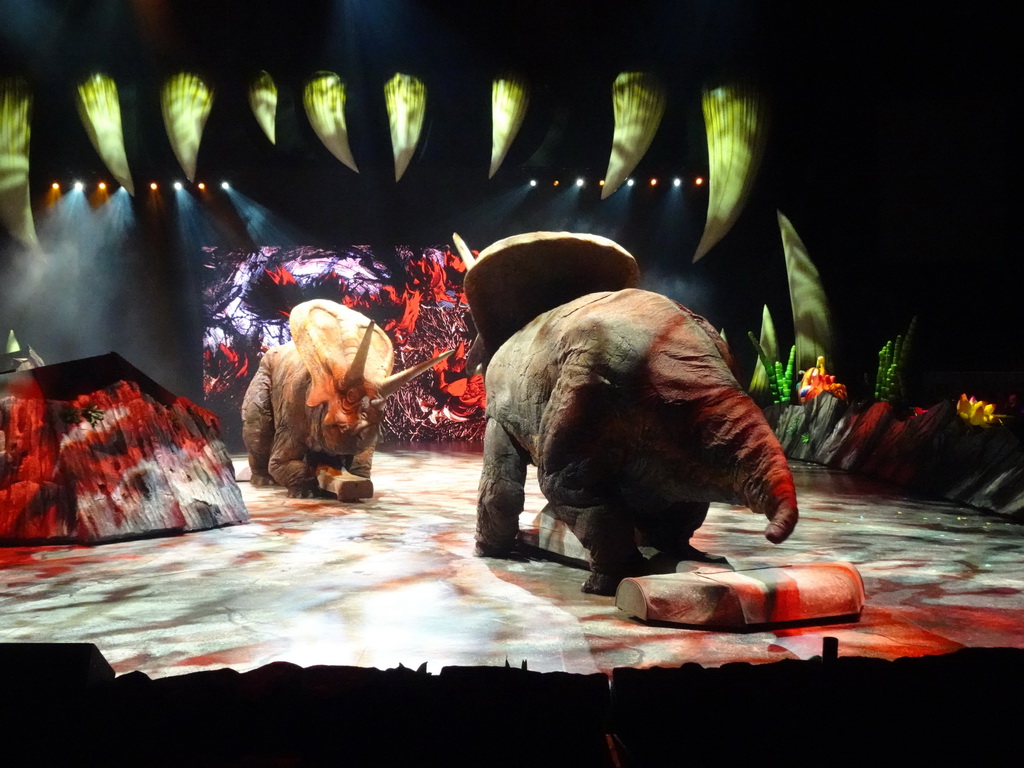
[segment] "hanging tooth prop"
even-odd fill
[[[26,244],[34,247],[38,245],[32,214],[29,187],[29,156],[31,97],[27,84],[20,78],[1,78],[0,83],[0,220],[11,235]]]
[[[704,231],[693,258],[694,263],[704,256],[726,235],[740,215],[754,183],[764,152],[769,124],[767,101],[749,85],[721,87],[703,92],[702,104],[708,143],[709,175],[708,210]]]
[[[767,305],[763,305],[762,322],[759,340],[762,349],[769,360],[778,360],[778,346],[776,333],[773,320]],[[767,371],[759,355],[756,359],[754,371],[748,391],[752,398],[760,404],[770,402],[770,389],[768,381]]]
[[[399,181],[404,174],[414,153],[421,134],[426,108],[426,88],[422,81],[413,76],[397,73],[385,85],[385,98],[389,117],[395,168],[395,181]]]
[[[77,86],[77,103],[78,113],[93,146],[109,171],[121,186],[134,196],[134,187],[126,154],[117,86],[113,78],[101,73],[94,73]]]
[[[468,246],[458,233],[453,233],[452,237],[457,250],[467,269],[471,269],[476,262],[476,258]]]
[[[249,82],[248,97],[250,107],[257,122],[269,140],[271,144],[276,144],[276,114],[278,95],[276,84],[270,74],[265,71],[261,71]]]
[[[612,91],[615,126],[609,163],[601,195],[602,199],[608,198],[624,182],[648,150],[663,117],[666,105],[665,89],[652,74],[641,72],[624,72],[619,74],[613,82]]]
[[[204,128],[212,106],[213,92],[199,76],[192,73],[182,72],[171,77],[165,82],[161,94],[161,104],[165,128],[174,153],[186,177],[190,182],[194,180],[199,148]]]
[[[345,83],[334,72],[320,71],[304,87],[303,100],[308,119],[315,132],[327,149],[341,162],[355,172],[359,171],[349,145],[345,115],[346,93]]]
[[[431,368],[451,355],[456,350],[449,350],[427,361],[420,363],[391,376],[386,379],[379,388],[379,392],[382,397],[387,397],[409,382],[414,378],[424,373]]]
[[[503,162],[524,120],[529,101],[529,97],[526,82],[516,74],[495,78],[492,84],[492,147],[491,160],[488,178],[492,178]]]
[[[817,268],[813,264],[805,246],[790,221],[780,212],[776,212],[782,238],[792,307],[796,349],[795,370],[804,370],[814,367],[819,356],[824,356],[826,360],[833,360],[833,338],[829,307]]]

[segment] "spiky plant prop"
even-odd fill
[[[908,357],[916,329],[917,316],[914,316],[909,325],[906,335],[897,335],[895,341],[887,341],[879,352],[879,363],[876,375],[875,394],[875,399],[880,402],[887,402],[896,406],[904,402],[907,394],[904,376]]]
[[[753,333],[748,331],[748,337],[753,345],[765,369],[770,393],[774,403],[790,403],[792,398],[792,388],[796,349],[795,345],[791,347],[787,363],[785,368],[779,360],[770,360],[764,349]]]

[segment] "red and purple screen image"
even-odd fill
[[[482,440],[483,431],[484,393],[482,377],[466,375],[466,356],[475,335],[463,291],[464,263],[447,245],[416,248],[397,246],[384,251],[363,245],[340,248],[296,247],[262,247],[255,251],[213,247],[203,248],[203,307],[205,319],[203,376],[206,405],[221,416],[226,441],[239,443],[242,398],[265,350],[290,340],[288,317],[292,306],[311,299],[330,299],[363,313],[384,329],[394,344],[396,372],[451,348],[454,354],[388,398],[381,427],[381,440],[416,441],[455,441]]]

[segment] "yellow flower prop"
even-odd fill
[[[957,406],[957,414],[965,421],[972,425],[987,428],[1001,423],[1005,415],[994,413],[996,405],[977,400],[972,395],[969,399],[965,394],[961,394]]]

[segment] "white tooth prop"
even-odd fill
[[[134,196],[134,187],[126,155],[117,87],[113,78],[101,73],[94,73],[77,86],[77,103],[78,113],[93,146],[109,171],[121,186]]]
[[[384,86],[386,104],[389,117],[395,167],[395,181],[399,181],[404,174],[416,149],[422,129],[426,107],[426,88],[422,81],[413,76],[397,73]]]
[[[30,115],[32,98],[25,81],[20,78],[2,78],[0,82],[0,220],[12,236],[30,246],[38,246],[31,206],[29,187],[29,165]]]
[[[795,340],[795,370],[806,370],[815,366],[819,355],[829,361],[833,359],[833,335],[830,307],[817,269],[811,260],[806,247],[790,221],[780,210],[777,215],[784,251],[793,317]]]
[[[171,77],[165,82],[161,94],[161,105],[166,132],[175,155],[187,179],[191,182],[195,177],[198,153],[204,128],[213,103],[213,91],[197,74],[182,72]]]
[[[303,101],[309,122],[322,142],[334,156],[353,171],[359,172],[349,144],[345,115],[346,93],[345,83],[334,72],[320,71],[304,87]]]
[[[764,151],[769,123],[768,105],[765,99],[751,87],[737,84],[704,91],[702,102],[707,135],[709,166],[708,212],[704,231],[693,258],[695,263],[726,235],[740,215],[754,183]]]
[[[765,353],[766,358],[771,361],[779,360],[778,342],[774,322],[767,304],[764,304],[762,312],[762,322],[759,340],[761,348]],[[759,354],[754,364],[754,370],[748,392],[759,403],[770,397],[770,386],[768,382],[767,371]]]
[[[602,200],[607,198],[624,182],[646,153],[657,131],[665,111],[666,99],[664,87],[652,74],[641,72],[622,72],[613,81],[612,91],[615,126],[609,162],[601,195]]]
[[[476,258],[468,246],[458,233],[453,233],[452,237],[457,250],[466,267],[467,270],[471,269],[476,262]]]
[[[278,90],[272,77],[267,71],[261,71],[249,82],[248,97],[250,107],[257,122],[267,137],[271,144],[276,144],[276,111],[278,99]]]
[[[526,81],[516,75],[509,75],[504,77],[495,78],[492,84],[492,147],[491,160],[488,178],[492,178],[504,160],[524,120],[529,101],[529,96]]]

